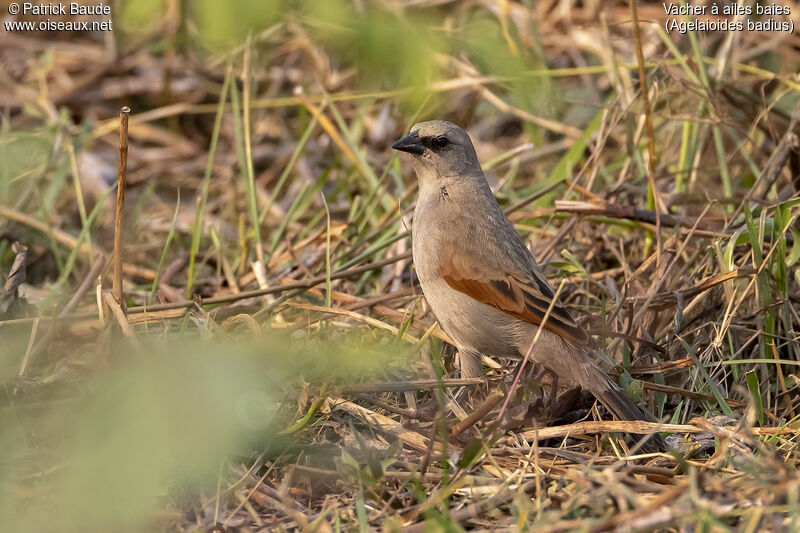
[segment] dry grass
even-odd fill
[[[249,35],[227,28],[236,46],[221,53],[202,48],[215,34],[215,20],[167,1],[155,23],[105,36],[0,32],[0,266],[6,280],[0,296],[0,368],[4,386],[0,508],[20,531],[136,529],[217,531],[494,528],[545,531],[735,530],[798,530],[800,523],[798,389],[800,154],[796,126],[798,36],[784,33],[663,33],[662,3],[638,6],[641,35],[635,37],[628,3],[567,1],[333,3],[278,12]],[[498,198],[553,282],[568,278],[563,300],[606,347],[608,370],[663,423],[615,422],[577,390],[550,399],[549,379],[533,369],[499,415],[514,376],[512,362],[485,360],[485,380],[457,379],[446,334],[435,325],[413,276],[409,230],[417,183],[388,146],[419,118],[447,118],[468,128]],[[125,212],[118,232],[114,227],[120,107],[130,106]],[[666,434],[671,453],[637,455],[636,436],[656,431]],[[123,237],[119,269],[125,301],[112,297],[114,235]],[[647,99],[640,90],[639,69],[647,75]]]

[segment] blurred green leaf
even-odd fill
[[[115,23],[117,28],[128,34],[132,34],[137,35],[156,30],[162,20],[166,4],[166,0],[138,0],[134,2],[119,2],[115,9]]]
[[[197,28],[199,44],[213,50],[225,49],[242,44],[250,32],[257,33],[280,21],[283,14],[282,3],[278,0],[238,0],[234,2],[221,2],[213,0],[194,0],[187,3],[187,16]]]
[[[0,204],[11,205],[22,190],[31,182],[31,178],[39,178],[44,172],[53,143],[53,139],[47,129],[10,132],[4,128],[0,133],[0,185]]]
[[[378,354],[400,353],[390,348],[391,334],[377,345],[360,336],[329,343],[321,338],[311,342],[270,334],[253,343],[215,344],[184,335],[177,342],[146,345],[139,351],[117,347],[112,367],[84,381],[80,397],[71,392],[70,402],[44,396],[45,409],[16,408],[17,397],[9,397],[0,407],[0,444],[4,452],[0,465],[0,513],[5,531],[69,531],[141,529],[179,484],[198,490],[215,490],[220,462],[232,454],[245,455],[265,447],[291,419],[289,412],[280,420],[278,406],[292,384],[298,387],[304,380],[355,377],[382,369],[387,360]],[[396,445],[380,455],[381,464],[397,454]],[[0,361],[20,360],[18,354],[0,352]],[[24,343],[7,342],[4,347],[24,351]]]
[[[453,39],[452,48],[464,52],[483,74],[489,76],[498,76],[506,80],[510,88],[510,103],[526,111],[545,116],[552,116],[554,99],[549,78],[545,76],[530,77],[524,75],[527,71],[540,69],[546,66],[536,47],[522,46],[516,34],[516,26],[512,23],[506,24],[506,32],[497,17],[487,10],[474,10],[473,19],[465,23]],[[535,133],[539,130],[527,121],[524,126]],[[534,141],[538,143],[542,141],[541,135],[534,135]]]
[[[413,90],[404,103],[411,109],[419,107],[428,97],[425,87],[437,78],[439,70],[436,60],[436,51],[443,51],[442,40],[431,30],[438,21],[431,17],[400,15],[369,4],[359,9],[352,4],[339,1],[306,2],[304,10],[311,35],[354,67],[356,74],[366,86],[375,89],[395,89],[409,87]]]

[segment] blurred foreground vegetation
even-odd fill
[[[0,409],[0,520],[7,531],[389,529],[426,522],[431,530],[475,527],[556,531],[694,527],[707,531],[797,530],[800,519],[797,433],[800,302],[800,148],[796,128],[798,36],[763,32],[664,34],[662,4],[639,4],[640,38],[636,40],[628,2],[528,1],[295,2],[142,0],[114,3],[114,33],[0,33],[0,273],[0,373],[5,391]],[[532,372],[500,417],[498,404],[479,424],[455,435],[452,429],[496,389],[508,392],[514,366],[506,361],[487,362],[485,384],[458,392],[451,353],[419,293],[408,251],[416,180],[388,147],[417,120],[443,118],[467,127],[498,199],[552,280],[570,279],[564,300],[604,344],[622,387],[664,422],[681,425],[668,433],[674,453],[621,461],[636,443],[610,431],[569,431],[540,441],[534,430],[601,418],[589,397],[563,394],[552,412],[548,378]],[[120,109],[132,107],[123,254],[127,318],[99,317],[97,282],[110,289]],[[643,106],[636,47],[642,46],[650,106]]]

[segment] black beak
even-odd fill
[[[394,143],[391,147],[396,150],[418,155],[422,155],[425,149],[418,136],[418,132],[412,132]]]

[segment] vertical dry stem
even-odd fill
[[[115,223],[113,256],[114,266],[114,274],[112,292],[115,300],[119,303],[123,310],[125,309],[123,296],[122,279],[123,268],[122,251],[122,230],[125,190],[127,174],[128,132],[128,121],[131,110],[128,106],[123,106],[120,111],[119,165]]]

